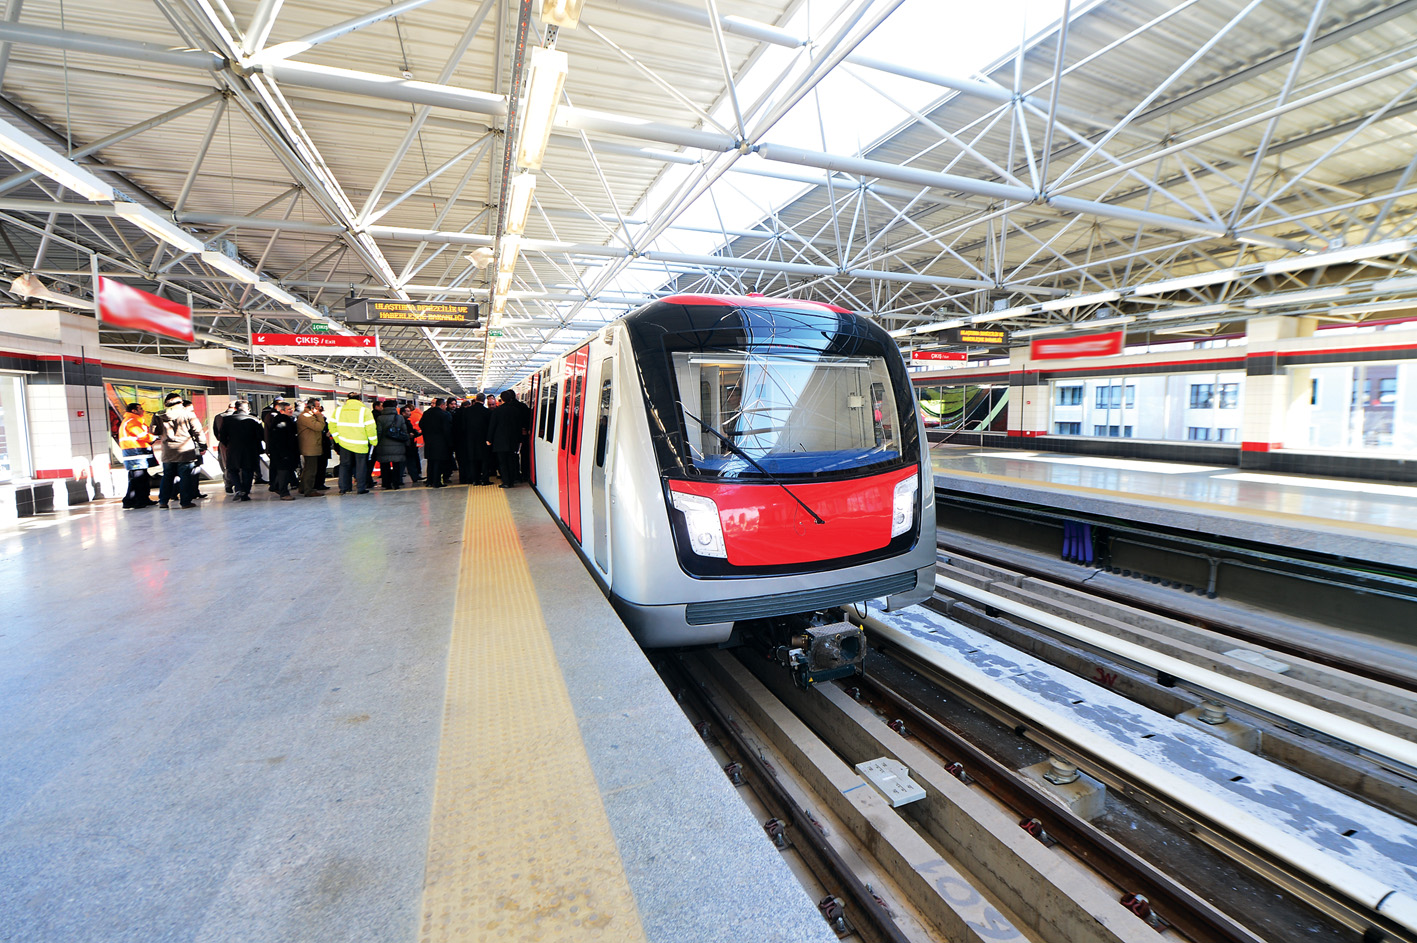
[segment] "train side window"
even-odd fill
[[[604,467],[607,449],[607,439],[612,389],[610,378],[606,378],[602,384],[599,407],[599,413],[595,451],[595,461],[596,467]]]
[[[555,432],[554,413],[559,391],[559,383],[553,383],[549,386],[541,420],[541,437],[548,442],[553,441]]]
[[[563,398],[562,403],[560,433],[560,442],[563,449],[570,447],[570,435],[572,424],[572,385],[568,377],[566,394]]]
[[[572,420],[574,427],[573,436],[570,444],[570,448],[573,454],[578,453],[579,442],[582,428],[582,419],[584,411],[584,402],[583,398],[585,373],[578,373],[575,379],[575,388]]]

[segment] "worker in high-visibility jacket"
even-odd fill
[[[369,493],[369,461],[372,451],[378,440],[376,423],[372,412],[357,393],[350,393],[329,419],[329,430],[340,453],[339,474],[339,495],[348,494],[353,484],[359,494]]]
[[[121,505],[126,509],[144,508],[152,505],[151,494],[152,480],[148,470],[157,464],[151,447],[155,437],[150,430],[144,408],[138,403],[127,404],[125,415],[119,428],[118,441],[129,477],[128,487]]]

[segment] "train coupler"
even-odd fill
[[[808,627],[793,635],[788,645],[779,646],[776,653],[777,661],[792,671],[795,683],[804,690],[819,682],[852,676],[862,671],[866,649],[865,635],[861,628],[843,621],[824,625]]]

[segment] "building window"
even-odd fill
[[[1057,389],[1057,397],[1056,404],[1062,406],[1081,405],[1083,401],[1083,386],[1059,386]]]
[[[1238,430],[1235,428],[1218,428],[1218,440],[1224,442],[1234,442],[1238,441]]]
[[[1120,383],[1115,385],[1101,386],[1096,389],[1096,407],[1100,409],[1122,409],[1124,393],[1125,391],[1125,408],[1135,408],[1136,388],[1134,384],[1128,384],[1124,387]]]
[[[1197,441],[1207,441],[1211,439],[1211,429],[1208,427],[1188,427],[1188,432],[1187,436],[1188,440]],[[1193,385],[1192,390],[1196,389]]]
[[[1128,425],[1124,426],[1123,437],[1133,437],[1133,426]]]
[[[1214,384],[1190,384],[1189,409],[1209,409],[1214,407]]]
[[[1118,425],[1095,425],[1093,435],[1101,437],[1119,437],[1123,435],[1123,429]],[[1130,437],[1132,427],[1128,426],[1125,429],[1125,436]]]
[[[1239,407],[1239,383],[1220,383],[1219,409],[1234,409]]]
[[[1062,435],[1081,435],[1081,422],[1055,422],[1055,434]]]

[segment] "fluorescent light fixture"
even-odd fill
[[[0,120],[0,151],[50,178],[70,190],[92,201],[112,201],[115,196],[113,188],[74,162],[64,157],[44,143],[4,120]]]
[[[1375,292],[1380,293],[1396,292],[1417,289],[1417,275],[1390,278],[1378,281],[1372,287]]]
[[[299,299],[277,284],[268,280],[263,279],[255,283],[255,288],[262,293],[282,304],[293,308]]]
[[[1034,313],[1035,309],[1034,305],[1025,305],[996,310],[971,316],[968,320],[969,324],[974,324],[1023,316]]]
[[[1121,293],[1113,289],[1089,294],[1066,297],[1043,302],[1040,306],[1043,311],[1057,311],[1120,300]]]
[[[1349,288],[1344,286],[1331,286],[1304,291],[1289,292],[1251,298],[1244,301],[1244,306],[1248,308],[1264,308],[1295,304],[1306,304],[1346,296],[1349,292]]]
[[[522,103],[521,126],[518,133],[517,164],[529,170],[539,170],[545,155],[555,113],[559,103],[568,69],[568,58],[565,53],[552,49],[540,47],[533,49],[527,83],[527,93]]]
[[[1210,331],[1217,330],[1221,327],[1221,322],[1208,322],[1200,324],[1183,326],[1173,326],[1154,329],[1152,334],[1175,334],[1202,333]]]
[[[1156,310],[1147,314],[1147,320],[1159,320],[1211,315],[1224,313],[1231,310],[1232,305],[1221,303],[1207,305],[1183,306]]]
[[[1059,324],[1036,328],[1032,328],[1010,332],[1010,339],[1019,339],[1063,333],[1070,331],[1074,327],[1070,324]]]
[[[1212,285],[1232,281],[1240,277],[1242,273],[1237,267],[1199,273],[1136,286],[1131,291],[1134,296],[1144,296]]]
[[[245,284],[255,285],[260,282],[259,276],[239,262],[216,250],[204,250],[200,254],[202,260],[210,266]]]
[[[511,274],[515,270],[521,239],[517,236],[503,236],[501,243],[500,253],[498,259],[498,274]]]
[[[540,18],[543,24],[554,25],[563,29],[572,29],[576,28],[585,0],[541,0],[541,9]]]
[[[1335,250],[1268,262],[1263,267],[1264,274],[1276,274],[1387,256],[1404,254],[1412,250],[1417,243],[1410,239],[1399,239],[1365,245],[1361,245]]]
[[[513,177],[509,186],[508,211],[504,220],[504,231],[509,234],[520,235],[524,233],[528,218],[537,177],[528,171]]]
[[[911,333],[916,334],[921,334],[932,333],[955,328],[963,326],[967,321],[963,319],[952,319],[947,321],[939,322],[918,327],[911,329]]]
[[[1096,328],[1116,326],[1130,324],[1136,320],[1136,316],[1125,315],[1113,317],[1076,322],[1072,325],[1075,330],[1086,330]]]
[[[191,254],[203,252],[203,242],[158,214],[137,203],[124,200],[115,200],[114,208],[117,215],[144,231],[155,239]]]
[[[301,300],[297,299],[291,305],[293,310],[308,317],[313,320],[318,320],[325,321],[333,325],[337,323],[331,319],[327,318],[325,314],[310,304]]]

